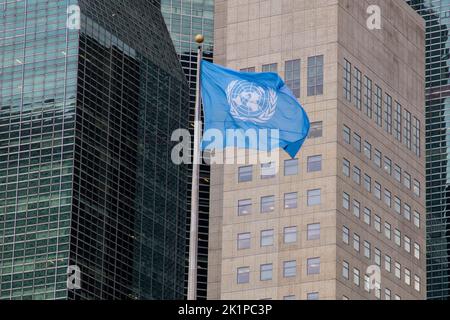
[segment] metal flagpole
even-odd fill
[[[200,149],[201,133],[200,111],[201,101],[201,85],[200,81],[202,54],[202,44],[204,40],[203,35],[197,35],[194,40],[198,43],[197,62],[196,91],[195,104],[194,135],[193,166],[192,174],[191,209],[190,230],[189,253],[189,267],[187,300],[197,300],[197,275],[198,241],[198,229],[199,189]]]

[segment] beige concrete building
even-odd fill
[[[424,22],[403,0],[216,0],[215,19],[215,62],[234,69],[278,72],[298,97],[312,121],[311,135],[294,161],[282,152],[277,174],[265,176],[260,164],[250,166],[238,165],[212,166],[208,281],[208,299],[424,299],[426,289],[425,263],[424,94]],[[381,29],[370,30],[367,25],[369,5],[378,5],[381,10]],[[369,266],[379,266],[381,273],[380,289],[372,289],[366,275]]]

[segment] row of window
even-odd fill
[[[393,135],[396,140],[403,143],[408,149],[413,151],[419,157],[421,153],[420,140],[420,120],[415,117],[412,117],[409,111],[402,107],[400,103],[396,101],[394,107],[392,96],[385,92],[383,100],[383,91],[379,85],[373,85],[372,79],[364,75],[364,81],[360,70],[355,66],[352,72],[352,64],[345,59],[343,69],[343,88],[344,98],[351,103],[354,98],[354,104],[357,109],[361,111],[364,105],[364,114],[371,119],[374,118],[376,123],[380,128],[384,126],[385,131],[389,134]]]
[[[297,226],[291,226],[283,228],[283,244],[293,244],[297,243],[298,239],[298,230]],[[260,241],[259,243],[260,247],[269,247],[274,246],[274,238],[275,234],[274,229],[269,229],[260,231]],[[239,233],[237,236],[237,249],[240,250],[250,249],[252,236],[250,232],[243,233]],[[307,225],[307,241],[320,240],[320,223],[316,223]]]
[[[322,95],[324,88],[324,55],[319,55],[317,56],[308,57],[307,76],[307,96],[313,96]],[[297,59],[293,60],[285,61],[285,82],[292,92],[297,98],[300,98],[301,80],[301,59]],[[271,72],[278,73],[278,63],[273,63],[264,65],[263,64],[261,71],[264,72]],[[256,72],[256,67],[250,67],[248,68],[244,68],[239,71],[243,72]]]
[[[345,125],[343,127],[343,136],[344,142],[350,145],[353,145],[354,149],[359,152],[363,152],[366,158],[374,163],[377,168],[383,169],[386,174],[393,177],[395,181],[405,186],[408,190],[412,190],[416,197],[420,197],[421,193],[421,186],[419,181],[415,179],[412,180],[411,175],[407,172],[402,170],[402,169],[398,164],[394,164],[390,158],[386,156],[383,157],[382,152],[372,146],[369,142],[365,140],[363,145],[360,134],[359,136],[356,132],[352,132],[350,128]],[[346,162],[347,168],[345,170],[349,167],[349,161]]]
[[[260,213],[267,213],[274,212],[277,199],[276,200],[274,195],[260,197]],[[315,206],[321,204],[321,189],[313,189],[307,191],[307,206]],[[294,209],[298,207],[298,192],[294,192],[290,193],[284,193],[284,209]],[[248,215],[252,213],[252,199],[243,199],[238,201],[238,215],[241,216]]]
[[[307,173],[320,172],[322,169],[322,155],[315,155],[307,158]],[[261,174],[260,179],[267,179],[274,178],[278,170],[277,165],[275,162],[261,164]],[[299,174],[299,163],[298,159],[290,159],[284,161],[284,176],[293,176]],[[239,183],[252,181],[253,177],[253,166],[244,166],[238,168],[238,181]]]
[[[292,278],[297,276],[297,264],[298,264],[296,260],[291,260],[282,262],[282,272],[283,278]],[[265,264],[261,264],[259,272],[259,281],[268,281],[273,280],[273,263],[269,263]],[[316,275],[320,274],[320,257],[307,258],[307,267],[306,271],[307,275]],[[247,266],[237,268],[237,284],[245,284],[250,283],[250,268],[251,267]]]
[[[412,286],[411,279],[411,271],[407,268],[403,268],[403,275],[402,274],[402,268],[401,263],[395,262],[394,267],[394,273],[395,277],[399,280],[403,277],[404,281],[408,286]],[[348,262],[344,260],[342,264],[342,277],[346,280],[350,280],[350,266]],[[353,270],[353,282],[355,286],[360,287],[360,283],[361,273],[358,268],[354,267]],[[364,276],[364,290],[370,293],[372,287],[370,281],[370,276],[366,274]],[[417,292],[421,292],[421,280],[418,275],[414,275],[414,288]],[[392,273],[391,258],[388,256],[386,256],[385,263],[385,270]],[[376,283],[374,287],[375,291],[375,296],[380,299],[381,291],[380,284]],[[385,296],[386,300],[391,300],[391,292],[387,287],[385,290]]]

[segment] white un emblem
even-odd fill
[[[242,80],[242,81],[235,80],[230,82],[226,90],[228,102],[230,106],[230,112],[233,118],[244,121],[256,123],[265,123],[271,119],[276,111],[277,95],[273,89],[265,89],[251,82]]]

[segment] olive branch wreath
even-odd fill
[[[235,105],[232,100],[232,96],[231,94],[233,90],[236,86],[239,81],[234,79],[228,86],[226,90],[227,99],[230,106],[230,112],[232,116],[236,119],[258,123],[264,123],[271,119],[274,114],[276,110],[277,98],[277,94],[273,89],[269,89],[269,107],[260,115],[256,118],[252,118],[244,117],[239,114]]]

